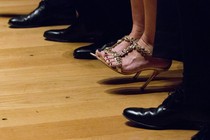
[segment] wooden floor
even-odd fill
[[[0,140],[93,140],[174,140],[189,140],[197,131],[171,130],[163,130],[159,131],[137,128],[127,125],[127,120],[121,115],[124,108],[133,106],[140,107],[149,107],[159,105],[167,95],[169,91],[176,87],[181,82],[182,74],[182,64],[174,61],[171,70],[160,75],[149,85],[145,93],[140,92],[139,88],[148,76],[149,72],[143,73],[142,78],[135,82],[131,78],[131,76],[124,76],[116,73],[110,70],[97,60],[75,60],[72,55],[73,50],[89,43],[64,43],[45,41],[42,36],[44,31],[52,29],[64,28],[68,26],[60,26],[24,29],[14,29],[8,28],[8,20],[11,16],[28,13],[37,6],[39,0],[0,0]]]

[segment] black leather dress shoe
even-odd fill
[[[97,59],[93,56],[89,54],[91,53],[95,53],[96,50],[102,47],[102,48],[109,47],[113,45],[114,45],[115,41],[113,42],[106,43],[106,45],[103,41],[101,42],[97,42],[87,46],[85,46],[75,49],[73,54],[74,58],[79,59]]]
[[[96,30],[94,31],[90,31],[86,29],[85,25],[81,22],[77,21],[79,22],[76,22],[67,28],[66,29],[50,30],[46,31],[43,36],[47,39],[46,40],[62,42],[94,42],[100,38],[102,33],[101,32]]]
[[[191,111],[191,108],[186,108],[186,107],[183,96],[184,96],[183,92],[185,92],[181,89],[177,89],[168,96],[168,97],[161,105],[156,108],[128,108],[124,110],[123,115],[129,120],[142,127],[150,129],[200,129],[204,122],[200,121],[197,121],[197,119],[194,119],[193,116],[197,116],[195,112]]]
[[[9,22],[8,22],[11,28],[21,28],[38,27],[42,26],[59,25],[69,25],[74,22],[75,22],[76,18],[76,12],[74,8],[65,7],[65,8],[56,7],[52,7],[48,5],[46,1],[41,1],[36,9],[29,14],[27,15],[18,16],[10,19]]]
[[[197,134],[193,136],[191,140],[210,140],[210,126],[206,126],[200,130]]]
[[[96,53],[94,52],[98,49],[100,51],[104,50],[106,47],[110,47],[114,45],[120,37],[121,39],[124,34],[124,32],[117,34],[113,34],[115,33],[107,32],[109,33],[104,33],[101,37],[100,39],[99,39],[94,43],[90,45],[86,46],[78,47],[80,48],[75,49],[73,54],[74,56],[74,58],[79,59],[97,59],[91,55],[89,54],[92,53]]]

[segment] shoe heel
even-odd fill
[[[141,71],[140,71],[136,73],[133,77],[134,81],[135,79],[136,81],[141,73]]]
[[[154,78],[162,72],[165,70],[154,70],[154,72],[153,73],[143,85],[140,89],[143,91]]]

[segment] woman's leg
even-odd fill
[[[131,4],[132,14],[132,19],[133,23],[131,32],[128,36],[129,38],[140,39],[144,31],[144,9],[143,0],[130,0]],[[122,41],[122,42],[113,48],[112,49],[113,52],[120,52],[124,49],[128,47],[130,44],[130,42],[124,41]],[[104,51],[98,52],[100,51],[96,51],[96,55],[97,54],[103,57],[104,59],[105,53]],[[121,20],[125,20],[127,19],[123,19]],[[108,53],[107,55],[109,55]]]
[[[130,35],[135,36],[136,36],[137,33],[139,36],[140,32],[142,35],[142,30],[140,29],[144,29],[144,30],[143,34],[138,42],[139,45],[144,47],[148,47],[148,48],[151,52],[153,49],[154,40],[156,27],[156,23],[157,5],[157,0],[143,0],[141,6],[140,4],[138,5],[137,3],[140,3],[139,0],[134,0],[139,2],[133,2],[132,6],[133,10],[132,9],[133,17],[133,29]],[[141,9],[145,10],[140,12],[139,10],[143,10]],[[143,13],[144,15],[144,16],[141,14],[139,13]],[[144,23],[144,25],[141,24]]]
[[[139,39],[140,39],[144,31],[145,22],[144,19],[145,19],[144,14],[145,14],[144,11],[144,7],[143,0],[130,0],[131,1],[132,17],[133,24],[132,26],[132,30],[131,32],[128,36],[132,38]],[[119,52],[126,48],[131,44],[125,41],[121,43],[117,46],[112,49],[112,51],[117,52]]]
[[[134,50],[132,51],[123,57],[122,56],[121,61],[120,65],[118,61],[116,61],[116,57],[110,56],[105,57],[106,62],[112,66],[112,67],[116,67],[120,66],[122,71],[122,72],[129,73],[136,72],[140,69],[144,67],[158,67],[163,68],[169,65],[169,61],[164,61],[166,60],[150,57],[146,57],[144,56],[136,50]],[[137,41],[138,45],[144,48],[149,51],[152,55],[154,41],[156,26],[156,13],[157,13],[156,9],[157,5],[157,1],[155,0],[143,0],[144,12],[145,16],[144,21],[145,21],[144,32],[142,36],[138,42]],[[139,21],[134,19],[133,19],[135,21]],[[138,9],[137,6],[136,9]]]
[[[141,38],[141,40],[143,40],[149,45],[153,46],[154,42],[155,32],[156,28],[156,24],[157,8],[157,0],[143,0],[145,13],[145,27],[144,25],[145,29],[143,35]]]
[[[132,17],[133,24],[131,33],[128,35],[131,37],[139,39],[141,37],[144,30],[145,21],[143,20],[145,19],[144,14],[144,9],[143,0],[131,0]]]

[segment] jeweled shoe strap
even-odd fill
[[[123,57],[134,50],[135,49],[134,44],[131,44],[130,46],[126,48],[121,51],[120,56]]]
[[[132,44],[137,41],[140,40],[135,38],[130,37],[127,35],[117,41],[114,45],[110,47],[106,47],[104,50],[105,52],[110,53],[112,52],[112,48],[116,47],[118,45],[124,41],[128,42],[128,43]]]
[[[126,55],[131,52],[131,51],[136,50],[143,56],[152,56],[152,54],[150,50],[144,47],[137,44],[138,43],[133,43],[133,44],[126,48],[127,49],[122,50],[122,52],[120,54],[121,58],[122,57]]]
[[[134,43],[136,44],[133,44],[134,49],[138,51],[142,56],[152,56],[152,52],[148,49],[144,47],[139,45],[140,44]]]
[[[130,43],[131,44],[136,41],[138,41],[138,39],[131,37],[130,37],[127,35],[117,41],[117,43],[110,48],[113,48],[118,45],[124,41]]]
[[[123,37],[123,41],[129,42],[131,43],[137,41],[138,41],[138,39],[131,37],[129,37],[128,35]]]

